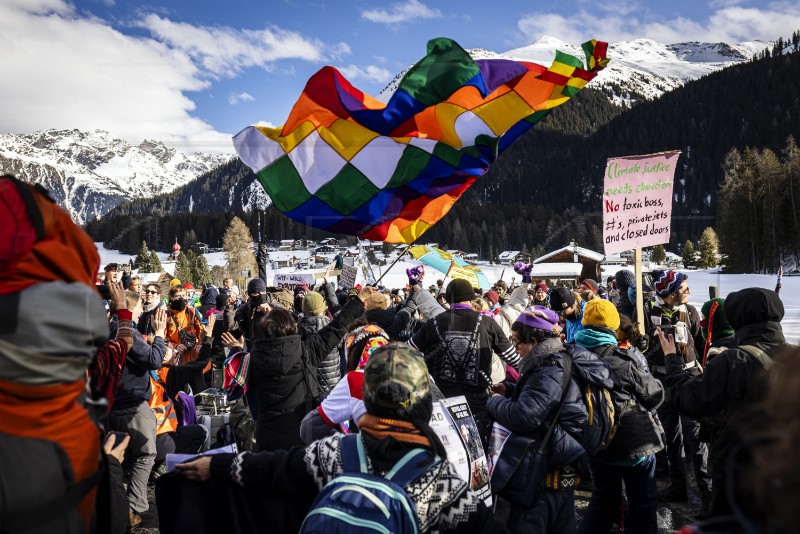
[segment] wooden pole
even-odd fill
[[[643,299],[642,272],[642,253],[641,248],[636,248],[634,251],[635,273],[636,290],[635,301],[637,321],[640,333],[644,333],[645,329]]]

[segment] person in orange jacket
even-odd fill
[[[178,354],[180,363],[187,363],[195,360],[200,350],[202,326],[196,316],[194,308],[190,306],[187,300],[185,287],[178,285],[173,285],[169,291],[169,312],[167,328],[167,339],[173,346]]]

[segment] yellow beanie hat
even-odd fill
[[[584,310],[582,322],[583,326],[595,326],[606,327],[616,331],[620,325],[620,319],[619,314],[614,304],[607,300],[601,299],[594,299],[587,303]]]

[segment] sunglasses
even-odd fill
[[[145,290],[145,293],[150,294],[157,294],[160,292],[156,291],[150,290]]]

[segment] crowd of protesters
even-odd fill
[[[406,288],[336,288],[326,273],[315,287],[273,288],[257,277],[240,292],[230,279],[198,289],[176,280],[167,287],[143,282],[118,264],[106,265],[101,282],[95,279],[100,260],[90,238],[40,190],[5,177],[0,182],[5,203],[2,217],[17,221],[16,240],[0,240],[0,314],[0,532],[120,532],[137,527],[148,508],[147,487],[155,484],[160,527],[165,532],[333,531],[336,524],[364,527],[368,520],[335,496],[352,490],[354,472],[368,478],[373,487],[389,480],[401,505],[384,520],[397,522],[405,509],[418,532],[609,532],[616,526],[635,533],[657,532],[657,501],[686,501],[697,488],[697,523],[686,531],[793,531],[799,495],[793,445],[800,436],[797,415],[800,352],[786,343],[781,329],[784,307],[777,292],[751,287],[705,303],[700,311],[689,304],[689,276],[676,270],[652,272],[652,287],[636,288],[632,272],[623,269],[603,285],[589,278],[554,287],[531,277],[532,264],[516,263],[520,285],[499,283],[483,293],[461,278],[428,286],[423,267],[409,268]],[[529,478],[537,497],[525,506],[508,494],[494,495],[491,507],[462,480],[430,422],[435,400],[465,396],[485,450],[497,422],[514,434],[541,442],[546,464],[542,479]],[[208,429],[191,417],[196,395],[211,387],[216,373],[225,374],[224,391],[252,419],[251,446],[233,453],[196,456],[208,441]],[[598,416],[588,383],[608,394],[614,415],[601,448],[589,434]],[[575,488],[584,483],[592,495],[580,522],[575,515]],[[169,474],[165,460],[169,452],[193,455]],[[638,291],[647,295],[641,322],[634,307]],[[665,491],[657,493],[656,476],[661,471],[670,479]],[[510,513],[500,515],[496,502],[509,499]]]

